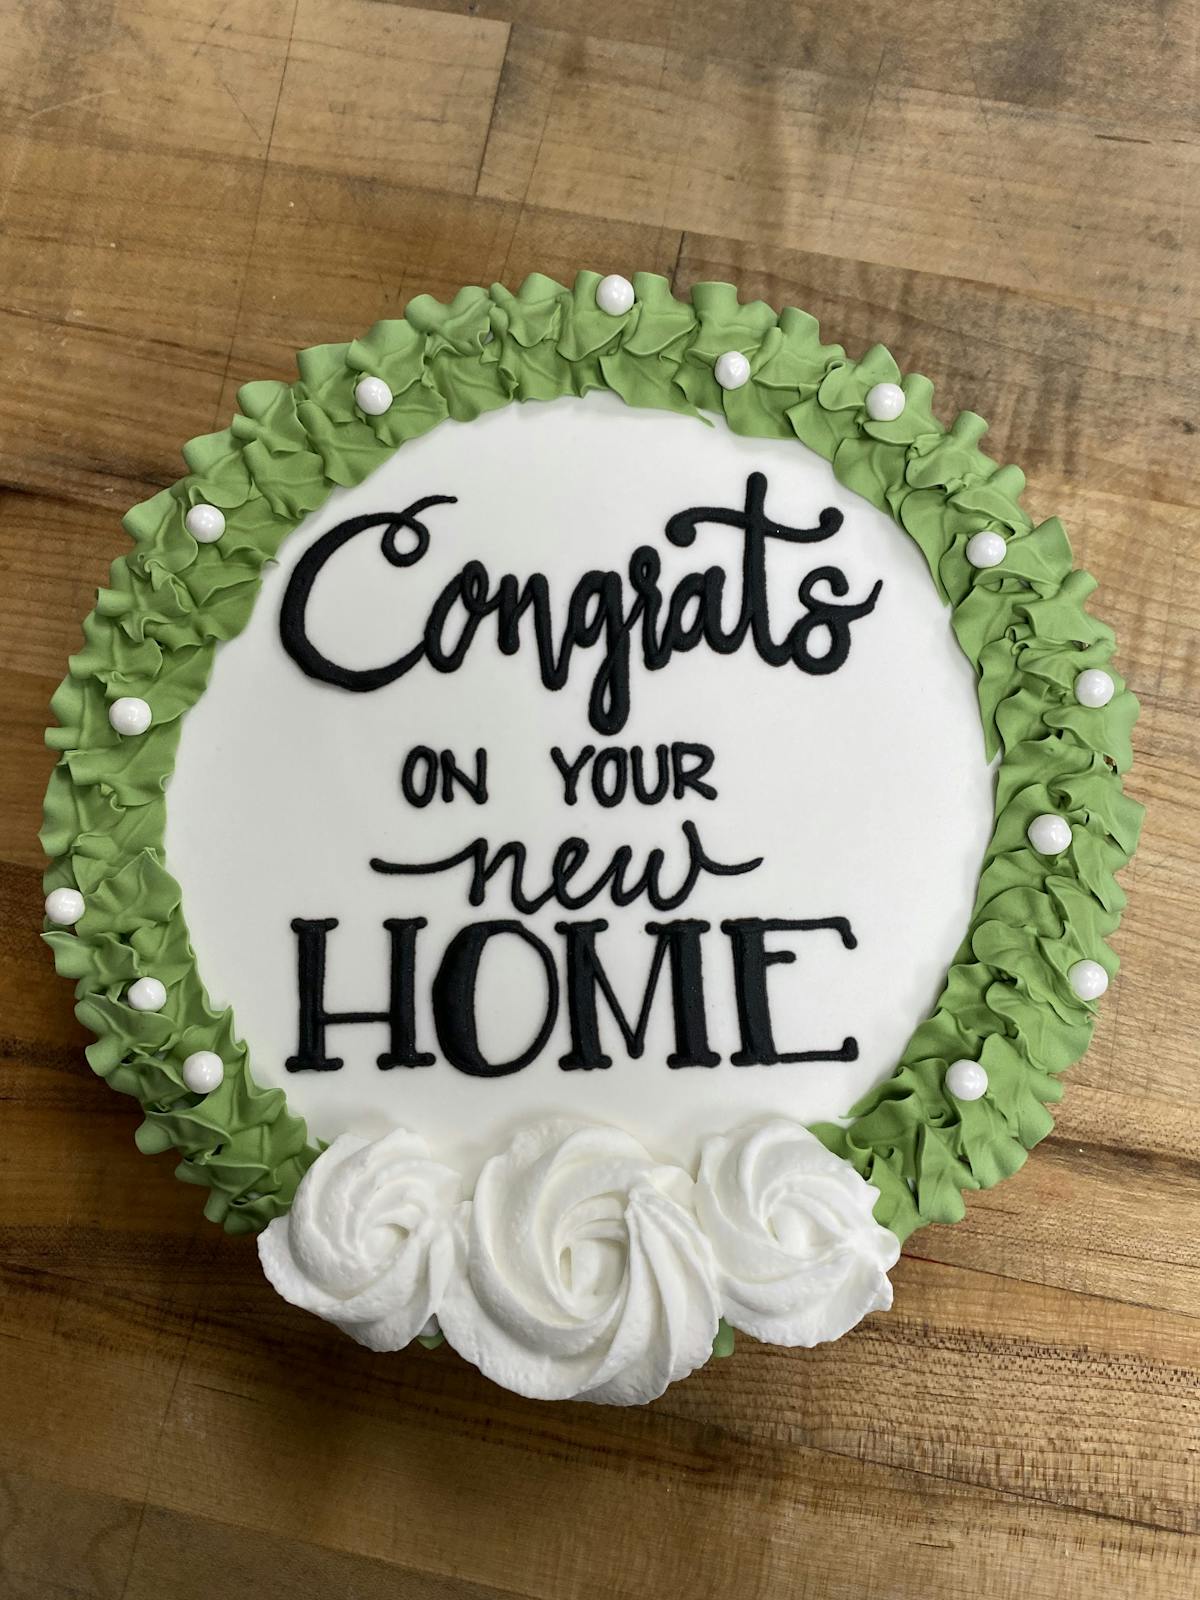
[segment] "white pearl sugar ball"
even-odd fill
[[[1067,976],[1071,988],[1077,997],[1083,1000],[1096,1000],[1105,993],[1109,985],[1108,973],[1098,962],[1088,959],[1074,963],[1069,969]]]
[[[81,918],[85,909],[85,902],[81,893],[76,889],[68,887],[61,887],[50,892],[45,901],[45,915],[52,922],[59,926],[71,926]]]
[[[222,511],[218,507],[205,503],[192,506],[188,511],[185,518],[185,527],[199,543],[212,543],[220,539],[225,530],[226,520]]]
[[[144,977],[135,981],[129,988],[126,994],[127,1003],[139,1011],[154,1012],[161,1010],[166,1000],[167,992],[164,984],[155,977]]]
[[[734,350],[723,353],[714,363],[714,375],[718,383],[723,389],[730,390],[742,387],[749,380],[751,373],[750,363],[746,356],[739,351]]]
[[[612,316],[623,315],[631,309],[635,301],[635,290],[629,279],[617,274],[610,274],[602,279],[596,290],[596,303],[601,310]]]
[[[1033,849],[1042,855],[1049,856],[1059,855],[1068,848],[1072,840],[1071,824],[1058,814],[1046,813],[1035,817],[1027,829],[1027,837]]]
[[[224,1065],[219,1055],[212,1051],[203,1050],[192,1053],[185,1059],[182,1069],[183,1080],[187,1088],[196,1094],[206,1094],[220,1086],[224,1076]]]
[[[865,407],[870,418],[875,421],[884,422],[895,420],[902,414],[906,402],[903,390],[899,385],[889,382],[883,382],[873,386],[868,392],[865,398]]]
[[[363,376],[356,384],[354,394],[356,403],[365,414],[372,416],[378,416],[387,412],[393,401],[393,393],[384,380],[374,376]]]
[[[1002,535],[993,530],[982,530],[973,535],[966,545],[966,559],[975,568],[986,569],[995,567],[1003,561],[1007,552],[1007,544]]]
[[[137,697],[120,697],[109,706],[108,717],[111,726],[121,736],[136,736],[145,733],[152,724],[152,715],[151,708],[145,700]]]
[[[1115,692],[1115,683],[1111,676],[1101,669],[1091,668],[1080,673],[1075,680],[1074,690],[1077,701],[1082,705],[1089,708],[1101,708],[1111,701]]]
[[[977,1062],[961,1058],[949,1065],[945,1075],[945,1085],[948,1091],[955,1099],[968,1102],[980,1099],[988,1088],[988,1076],[985,1068]]]

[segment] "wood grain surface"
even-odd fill
[[[487,0],[414,6],[372,0],[1,0],[0,42],[0,1595],[32,1600],[386,1597],[417,1600],[848,1597],[1192,1597],[1200,1586],[1200,1159],[1196,910],[1200,887],[1200,410],[1197,8],[1186,0],[923,0]],[[1062,514],[1121,640],[1121,663],[1143,703],[1131,789],[1150,809],[1117,948],[1124,964],[1052,1135],[1015,1180],[971,1199],[966,1222],[917,1234],[896,1273],[896,1307],[831,1348],[787,1353],[751,1343],[640,1411],[526,1403],[491,1386],[446,1350],[379,1359],[274,1297],[250,1247],[202,1221],[201,1196],[131,1145],[137,1110],[89,1074],[69,996],[40,941],[39,809],[50,761],[40,742],[49,699],[110,559],[124,548],[120,512],[180,473],[179,443],[225,424],[243,380],[290,374],[294,348],[361,332],[413,294],[586,267],[738,281],[747,295],[807,307],[856,354],[877,338],[936,382],[943,419],[967,405],[992,419],[991,450],[1026,467],[1033,511]]]

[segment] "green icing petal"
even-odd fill
[[[916,1172],[916,1199],[918,1212],[925,1220],[948,1223],[960,1221],[965,1213],[962,1191],[981,1187],[981,1181],[956,1154],[954,1138],[929,1124],[922,1124],[918,1130],[913,1164]]]
[[[889,493],[902,475],[906,448],[863,435],[844,439],[840,442],[833,457],[833,469],[839,481],[881,510],[889,510]]]
[[[625,347],[598,357],[599,372],[605,384],[630,405],[670,410],[699,418],[700,413],[676,381],[676,364],[658,357],[640,358],[630,356]]]
[[[675,366],[682,359],[683,347],[695,335],[696,315],[690,304],[676,300],[666,278],[654,274],[638,273],[633,277],[636,299],[628,330],[622,340],[622,348],[630,357],[663,356],[671,350]]]
[[[725,283],[695,284],[690,297],[696,320],[696,330],[688,354],[690,361],[710,367],[719,356],[736,349],[751,358],[758,353],[764,342],[777,328],[778,317],[775,311],[763,302],[740,304],[736,287]]]
[[[459,291],[450,305],[444,305],[429,295],[421,295],[410,301],[405,313],[405,320],[424,340],[425,361],[429,364],[445,353],[478,358],[485,342],[491,337],[491,300],[486,291],[478,287],[468,287]]]
[[[832,363],[819,388],[817,397],[821,406],[828,411],[850,410],[861,414],[861,421],[865,424],[868,420],[865,411],[866,394],[877,384],[883,382],[899,384],[902,376],[894,360],[884,347],[878,345],[871,348],[859,362],[844,360]]]
[[[613,316],[600,308],[596,300],[596,291],[601,279],[600,273],[585,271],[577,274],[569,307],[564,306],[564,326],[558,340],[558,352],[570,363],[581,363],[619,344],[622,334],[634,316],[634,310]]]

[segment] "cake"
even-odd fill
[[[1049,1129],[1062,1074],[1086,1049],[1124,896],[1113,878],[1135,846],[1141,810],[1121,792],[1136,709],[1057,518],[1036,523],[1022,507],[1023,474],[984,455],[980,417],[934,418],[931,386],[877,346],[853,361],[801,310],[776,311],[713,282],[677,299],[662,277],[582,274],[569,289],[545,277],[414,301],[359,341],[303,350],[296,383],[248,383],[230,429],[186,444],[187,476],[126,515],[133,552],[117,559],[54,703],[56,763],[45,802],[46,938],[75,988],[93,1070],[141,1103],[140,1149],[179,1152],[178,1176],[207,1189],[206,1216],[256,1240],[266,1276],[282,1295],[381,1353],[444,1340],[492,1379],[524,1395],[629,1404],[651,1399],[744,1335],[789,1347],[835,1339],[893,1300],[889,1273],[914,1229],[963,1217],[963,1194],[1010,1176]]]

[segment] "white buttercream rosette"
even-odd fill
[[[544,1399],[573,1398],[630,1405],[652,1399],[709,1358],[719,1316],[710,1252],[691,1208],[692,1179],[682,1168],[657,1163],[634,1138],[614,1128],[553,1121],[519,1132],[505,1152],[486,1162],[469,1213],[461,1221],[466,1271],[453,1281],[439,1316],[449,1343],[493,1380],[523,1395]]]
[[[840,1337],[870,1312],[891,1307],[892,1289],[887,1274],[900,1255],[899,1240],[874,1220],[873,1207],[879,1192],[802,1125],[777,1118],[733,1135],[711,1137],[703,1147],[695,1193],[697,1214],[714,1256],[723,1314],[730,1324],[767,1343],[805,1347]]]
[[[396,1350],[437,1321],[451,1345],[497,1383],[528,1397],[636,1404],[655,1398],[708,1359],[720,1318],[766,1342],[806,1346],[839,1337],[869,1312],[891,1306],[889,1270],[899,1256],[899,1243],[871,1214],[878,1192],[801,1125],[777,1119],[705,1141],[696,1180],[679,1167],[658,1162],[631,1136],[615,1128],[555,1119],[520,1131],[505,1150],[486,1162],[468,1203],[459,1174],[431,1160],[423,1139],[402,1129],[373,1142],[343,1134],[315,1161],[299,1186],[293,1208],[260,1235],[259,1251],[269,1279],[284,1297],[334,1323],[375,1350]]]
[[[381,1352],[401,1349],[429,1325],[454,1270],[455,1239],[452,1219],[464,1196],[461,1174],[432,1160],[423,1138],[400,1128],[373,1142],[352,1134],[340,1135],[317,1159],[302,1180],[289,1214],[274,1220],[258,1238],[259,1255],[268,1278],[283,1297],[337,1325],[363,1345]]]

